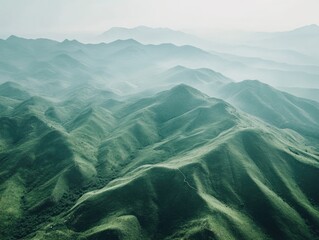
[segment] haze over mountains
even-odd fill
[[[291,31],[286,32],[270,33],[264,33],[254,34],[253,36],[249,37],[245,40],[249,45],[256,46],[273,49],[284,49],[293,50],[305,54],[318,57],[319,56],[318,47],[317,49],[319,37],[319,26],[314,24],[295,29]]]
[[[305,87],[308,81],[317,84],[311,84],[310,88],[317,88],[318,70],[319,54],[316,49],[319,49],[319,26],[314,24],[295,29],[290,31],[282,32],[222,32],[213,34],[210,38],[205,39],[189,34],[165,28],[153,28],[142,26],[134,28],[113,28],[107,31],[98,37],[98,41],[112,42],[118,39],[134,39],[144,44],[151,44],[172,43],[178,45],[191,45],[196,46],[230,61],[235,65],[230,69],[220,69],[223,73],[237,80],[246,79],[257,79],[278,87],[290,86],[284,90],[303,96],[308,95],[314,95]],[[245,71],[234,70],[233,68],[241,68],[246,67]],[[214,66],[214,70],[219,70]]]
[[[148,69],[150,74],[158,73],[172,67],[180,65],[190,68],[209,68],[237,81],[244,79],[256,79],[274,86],[286,88],[319,88],[318,80],[319,70],[318,64],[309,63],[305,64],[293,64],[268,60],[262,57],[250,58],[217,52],[208,52],[192,46],[176,46],[168,43],[157,45],[144,45],[131,39],[125,40],[120,40],[107,44],[82,44],[76,41],[65,41],[59,44],[54,41],[47,41],[43,39],[36,40],[21,41],[22,47],[27,44],[28,49],[23,52],[19,52],[19,49],[9,48],[3,51],[3,56],[8,58],[8,62],[13,56],[18,57],[22,60],[27,58],[26,51],[31,51],[32,57],[41,60],[37,52],[53,47],[52,52],[59,50],[73,58],[85,66],[89,64],[94,65],[95,71],[95,75],[99,74],[103,76],[107,72],[101,73],[108,70],[103,67],[107,66],[116,77],[121,78],[122,71],[115,69],[120,67],[115,65],[126,61],[126,74],[131,76],[128,78],[142,78],[138,73],[142,65],[143,72],[142,75],[145,75],[145,68]],[[19,38],[13,36],[0,43],[4,46],[19,44]],[[14,66],[2,63],[1,67],[7,72],[13,69]],[[121,82],[127,82],[127,76],[122,77]],[[129,60],[133,60],[138,66],[133,65]],[[99,61],[103,58],[108,58],[108,61]],[[35,47],[37,42],[42,46]],[[100,72],[97,66],[104,69]],[[285,56],[285,51],[281,55]],[[286,58],[291,57],[286,54]],[[52,74],[52,72],[47,72],[47,74]],[[126,85],[128,84],[122,83],[120,85]]]
[[[309,57],[316,57],[312,60],[318,60],[319,55],[317,51],[318,47],[319,29],[318,25],[313,24],[301,27],[290,31],[282,32],[242,32],[238,31],[218,32],[214,33],[209,37],[201,38],[194,35],[166,28],[153,28],[144,26],[140,26],[133,28],[127,28],[115,27],[110,29],[96,38],[100,41],[111,42],[120,39],[124,40],[133,39],[145,44],[151,44],[172,43],[178,45],[193,45],[208,50],[228,48],[234,48],[236,47],[244,51],[244,47],[253,49],[256,48],[256,54],[263,49],[264,50],[274,50],[280,53],[280,50],[288,50],[297,55],[299,52],[299,57],[303,54]],[[268,54],[270,56],[275,57],[275,54]]]
[[[302,53],[307,53],[310,55],[317,54],[316,49],[312,49],[310,48],[318,45],[319,29],[318,25],[313,24],[294,29],[290,31],[280,32],[251,32],[229,31],[223,33],[228,33],[223,35],[217,32],[211,34],[211,37],[200,37],[187,33],[166,28],[155,28],[144,26],[139,26],[134,28],[114,27],[101,34],[101,35],[96,38],[101,41],[110,42],[120,39],[122,40],[133,39],[145,44],[156,44],[167,43],[169,42],[178,45],[194,45],[203,48],[208,47],[211,43],[211,48],[216,46],[218,42],[221,45],[225,44],[235,46],[245,45],[246,43],[250,47],[260,47],[268,49],[282,49],[296,51]],[[290,37],[290,41],[286,40]]]
[[[220,240],[229,239],[319,239],[319,159],[319,105],[317,93],[319,82],[318,26],[314,25],[283,33],[253,33],[239,36],[237,42],[220,44],[222,39],[206,40],[184,33],[162,28],[137,27],[132,29],[113,28],[98,37],[106,43],[82,43],[76,40],[55,41],[48,39],[28,39],[12,36],[0,42],[0,239],[71,239],[216,239]]]
[[[178,45],[197,45],[197,44],[205,41],[200,38],[190,34],[185,33],[181,31],[178,31],[167,28],[153,28],[145,26],[137,26],[139,27],[132,28],[114,27],[105,32],[99,36],[98,36],[97,40],[108,42],[112,42],[121,39],[121,40],[134,39],[142,43],[147,44],[151,44],[172,43]]]

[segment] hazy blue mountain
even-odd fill
[[[275,32],[265,33],[261,32],[253,33],[241,33],[239,38],[242,44],[249,46],[253,46],[271,49],[287,50],[291,50],[305,54],[314,57],[318,60],[319,54],[318,50],[319,30],[319,26],[314,24],[312,25],[304,26],[290,31],[280,32]]]
[[[234,42],[233,45],[229,44],[230,45],[220,46],[214,50],[229,54],[237,55],[239,56],[253,58],[260,58],[266,60],[275,61],[275,62],[291,64],[296,65],[318,65],[318,57],[307,55],[296,51],[290,50],[272,49],[253,46],[243,45],[237,45]]]
[[[97,40],[107,42],[112,42],[121,39],[121,40],[134,39],[142,43],[147,44],[153,44],[172,43],[178,45],[192,45],[196,46],[201,47],[208,45],[208,41],[203,40],[196,36],[186,33],[179,31],[174,30],[167,28],[155,28],[144,26],[136,26],[138,27],[130,28],[118,27],[114,27],[110,29],[98,36]]]
[[[180,84],[186,84],[193,87],[198,89],[208,94],[213,93],[216,89],[225,84],[232,82],[232,80],[218,72],[216,72],[210,69],[206,68],[193,69],[178,65],[167,70],[154,77],[158,80],[158,82],[162,83],[163,87],[166,88]]]
[[[218,55],[229,60],[237,61],[251,68],[251,71],[244,71],[253,77],[248,77],[248,75],[237,75],[244,79],[258,79],[275,86],[282,87],[281,83],[286,86],[290,81],[292,85],[288,87],[303,88],[316,88],[316,78],[318,77],[311,74],[317,75],[317,69],[319,61],[318,47],[319,29],[318,25],[310,25],[289,31],[281,32],[230,32],[214,34],[211,38],[220,44],[214,44],[208,49],[215,54],[219,51]],[[312,84],[307,86],[303,86],[304,79],[308,79]],[[228,73],[228,75],[234,79],[236,74],[232,75]]]
[[[296,66],[259,60],[255,63],[250,59],[210,53],[198,48],[190,46],[177,46],[172,44],[144,45],[134,40],[120,40],[107,44],[84,44],[74,41],[57,42],[43,39],[29,40],[15,37],[11,37],[5,41],[1,41],[0,47],[6,60],[2,65],[6,70],[0,72],[2,82],[8,81],[17,82],[23,86],[31,85],[40,92],[47,92],[49,83],[51,93],[59,94],[60,90],[66,88],[89,82],[103,88],[108,88],[120,94],[125,94],[135,92],[156,81],[150,81],[154,76],[170,68],[180,65],[193,69],[206,68],[222,73],[228,77],[237,81],[244,79],[258,79],[271,85],[282,87],[309,87],[314,88],[318,87],[318,70],[316,66]],[[12,47],[15,43],[17,47]]]
[[[305,73],[312,74],[319,74],[319,65],[311,65],[313,64],[306,65],[307,61],[303,61],[303,64],[291,64],[283,62],[278,61],[274,61],[256,57],[247,57],[231,54],[216,52],[211,52],[214,54],[218,55],[223,58],[228,60],[240,62],[250,67],[258,69],[258,68],[272,70],[277,70],[295,72]],[[300,60],[303,60],[302,56],[297,58]],[[272,55],[272,53],[269,54]]]
[[[192,69],[181,66],[177,66],[168,70],[164,73],[162,77],[164,78],[166,82],[181,83],[190,84],[190,85],[199,83],[208,84],[212,83],[221,84],[227,83],[232,81],[232,80],[226,77],[221,74],[210,69],[205,68],[197,69]]]
[[[111,42],[120,39],[124,40],[129,39],[134,39],[145,44],[151,44],[172,43],[178,45],[191,45],[208,50],[221,50],[240,51],[243,57],[250,53],[257,57],[278,61],[296,64],[315,64],[318,60],[318,54],[316,51],[319,34],[319,27],[313,24],[294,29],[290,31],[280,32],[238,32],[215,32],[212,37],[207,37],[207,39],[200,38],[194,35],[166,28],[153,28],[145,26],[140,26],[132,28],[114,27],[105,32],[98,37],[99,41]],[[267,51],[271,51],[271,54],[267,53]]]
[[[309,25],[288,32],[276,33],[272,36],[268,36],[268,39],[262,40],[256,44],[276,49],[290,49],[295,50],[299,52],[305,53],[311,56],[319,57],[319,52],[318,48],[319,44],[319,26],[315,25]]]

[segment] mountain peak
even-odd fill
[[[12,35],[10,36],[5,40],[9,41],[13,41],[22,40],[24,39],[15,35]]]
[[[114,41],[109,44],[112,44],[117,45],[117,44],[121,45],[119,44],[134,45],[138,45],[142,44],[134,39],[130,38],[128,39],[119,39]]]
[[[147,44],[154,44],[169,43],[167,42],[173,43],[176,45],[194,45],[199,39],[195,36],[179,31],[167,28],[154,27],[142,26],[137,26],[132,28],[120,27],[115,27],[111,28],[98,36],[99,39],[107,42],[111,42],[118,39],[128,39],[132,38],[142,43]]]
[[[82,44],[78,41],[74,39],[73,40],[66,39],[60,43],[67,46],[70,45],[80,45]]]
[[[173,91],[183,91],[187,90],[188,91],[196,91],[200,92],[199,91],[192,87],[186,84],[182,84],[184,83],[180,84],[176,86],[171,89]]]
[[[169,71],[181,71],[188,70],[190,69],[186,67],[181,65],[177,65],[169,69],[167,70]]]
[[[207,98],[208,96],[196,89],[186,84],[182,83],[174,87],[168,91],[169,95],[173,95],[186,96],[190,98]]]

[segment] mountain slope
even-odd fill
[[[318,138],[319,126],[319,105],[317,102],[301,98],[296,97],[287,93],[278,90],[260,82],[247,80],[237,83],[231,83],[223,87],[214,94],[218,96],[242,110],[248,113],[258,117],[269,123],[281,128],[289,128],[297,131],[302,134],[309,135]]]
[[[85,189],[90,188],[90,180],[96,176],[96,159],[94,146],[109,132],[114,120],[111,113],[104,108],[94,105],[103,104],[115,95],[110,93],[107,97],[103,91],[95,90],[100,100],[95,99],[91,102],[74,99],[74,95],[62,102],[54,102],[38,97],[31,97],[24,100],[16,100],[15,104],[5,111],[5,115],[0,115],[0,179],[1,225],[0,237],[5,238],[11,236],[16,239],[23,238],[28,234],[35,231],[39,225],[47,221],[54,216],[69,208]],[[15,98],[17,91],[10,91],[6,93]],[[28,91],[22,91],[28,96]],[[8,207],[11,201],[13,207]],[[20,231],[14,231],[17,227]]]
[[[232,82],[232,80],[221,74],[210,69],[206,68],[194,69],[188,68],[181,66],[176,66],[169,69],[160,74],[155,78],[159,79],[157,80],[167,86],[174,86],[178,84],[186,84],[193,87],[198,89],[210,95],[212,89],[219,87],[224,84]]]
[[[160,94],[155,98],[142,100],[124,109],[126,118],[139,120],[139,124],[153,123],[152,128],[158,130],[153,139],[141,145],[129,145],[125,139],[130,139],[128,132],[121,127],[119,131],[126,137],[116,137],[117,146],[122,146],[127,151],[121,161],[129,160],[122,172],[124,176],[108,184],[105,188],[85,194],[70,211],[66,217],[68,227],[74,230],[76,234],[82,233],[89,239],[111,238],[132,239],[210,239],[298,239],[302,238],[309,239],[313,238],[319,221],[316,206],[319,200],[317,192],[305,187],[318,177],[318,157],[304,151],[297,141],[296,136],[267,127],[258,121],[253,121],[236,113],[235,109],[219,100],[211,99],[188,87],[182,85],[171,90]],[[105,159],[110,159],[111,153],[120,149],[110,147]],[[301,175],[293,175],[301,168],[308,169]],[[178,111],[172,112],[170,107]]]
[[[282,142],[275,141],[279,135],[271,134],[265,138],[260,138],[260,133],[255,129],[246,129],[223,137],[212,145],[206,145],[179,157],[172,157],[165,162],[146,166],[135,171],[124,178],[113,182],[101,190],[84,195],[75,206],[68,217],[68,225],[77,232],[84,231],[88,239],[116,236],[125,239],[135,238],[156,239],[200,238],[205,239],[211,237],[218,239],[280,239],[284,238],[295,239],[311,239],[318,223],[318,212],[314,206],[318,199],[318,195],[311,195],[313,203],[308,202],[306,193],[300,191],[301,181],[306,181],[302,184],[310,184],[315,178],[305,180],[303,176],[294,177],[284,171],[286,169],[295,172],[299,172],[299,167],[306,166],[299,157],[288,150],[282,150]],[[309,173],[314,177],[318,169],[318,158],[309,167]],[[132,224],[136,226],[133,233],[127,229]],[[260,156],[260,145],[264,147]],[[269,145],[270,140],[273,144]]]
[[[289,87],[281,89],[281,90],[289,93],[296,96],[303,98],[305,98],[319,102],[319,89],[313,88],[298,88]]]
[[[119,103],[116,108],[98,109],[106,104],[102,101],[83,111],[73,120],[65,125],[75,127],[63,129],[63,123],[55,125],[62,133],[56,130],[46,133],[42,130],[33,136],[41,136],[40,141],[35,140],[36,151],[29,147],[30,154],[34,151],[37,165],[21,165],[20,168],[34,171],[39,168],[45,174],[51,167],[49,163],[54,159],[57,167],[44,177],[40,177],[26,185],[18,183],[24,179],[22,172],[9,178],[1,186],[7,191],[1,195],[9,198],[10,188],[16,189],[16,197],[23,196],[23,186],[42,186],[38,189],[34,187],[26,197],[26,202],[27,212],[21,209],[14,219],[20,219],[17,226],[26,233],[33,232],[22,222],[27,218],[32,219],[34,235],[18,235],[28,239],[184,239],[314,239],[318,236],[319,216],[318,211],[319,195],[313,183],[319,180],[319,160],[317,151],[303,144],[303,138],[295,133],[274,128],[238,111],[233,107],[222,100],[211,98],[197,90],[185,85],[180,85],[152,97]],[[32,201],[36,202],[48,195],[44,190],[53,188],[53,199],[31,206]],[[20,144],[30,144],[34,141],[27,138]],[[2,157],[1,163],[5,164],[11,157]],[[60,149],[64,145],[66,150],[59,153],[53,149]],[[21,145],[16,145],[12,150],[23,149]],[[42,223],[36,222],[35,217],[41,218]],[[67,166],[71,167],[69,171],[63,171]],[[13,140],[7,140],[7,144],[11,144]],[[7,167],[7,174],[11,172]],[[44,179],[44,183],[37,182]]]
[[[29,98],[30,96],[27,92],[22,89],[22,87],[15,83],[10,82],[6,82],[6,83],[0,85],[0,95],[3,96],[16,99],[19,100],[23,100]]]

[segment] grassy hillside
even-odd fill
[[[210,97],[186,85],[179,85],[171,89],[147,98],[138,98],[118,101],[115,94],[84,86],[77,91],[69,92],[60,102],[34,97],[15,103],[0,120],[1,127],[0,184],[1,238],[8,239],[226,239],[316,239],[319,222],[318,211],[319,195],[313,183],[319,181],[319,154],[310,146],[305,145],[306,140],[295,132],[280,130],[241,113],[224,101]]]
[[[307,99],[299,98],[284,92],[282,92],[270,86],[257,81],[250,81],[249,80],[236,83],[231,83],[223,87],[214,94],[218,96],[242,110],[248,113],[258,117],[265,121],[282,129],[287,128],[293,129],[301,134],[317,138],[319,138],[319,106],[318,102],[312,101]]]
[[[96,163],[96,145],[109,132],[115,120],[107,109],[93,104],[101,104],[110,99],[108,95],[115,96],[114,94],[96,90],[98,98],[90,101],[80,92],[83,97],[82,103],[76,94],[70,95],[65,101],[55,102],[39,97],[30,97],[25,100],[16,100],[17,96],[31,96],[25,91],[17,94],[17,87],[12,83],[0,86],[12,92],[6,91],[4,93],[14,99],[14,103],[4,112],[0,118],[1,131],[0,136],[0,166],[1,170],[0,175],[2,215],[4,219],[1,223],[1,237],[12,235],[13,239],[23,237],[31,232],[35,231],[38,225],[48,220],[53,216],[62,212],[72,205],[85,189],[90,188],[91,180],[97,175],[95,167]],[[10,208],[5,207],[13,200],[15,204]],[[15,232],[16,227],[21,230]]]
[[[319,106],[317,102],[296,97],[256,81],[233,82],[217,71],[231,69],[230,73],[252,70],[244,64],[215,55],[191,46],[176,46],[172,44],[144,45],[134,40],[120,40],[107,44],[83,44],[75,40],[59,42],[44,39],[28,40],[13,36],[0,42],[0,53],[3,57],[0,66],[0,239],[46,240],[51,239],[193,239],[319,239],[319,191],[315,184],[319,179]],[[208,96],[213,91],[222,100]],[[317,71],[316,67],[311,67],[310,71]]]

